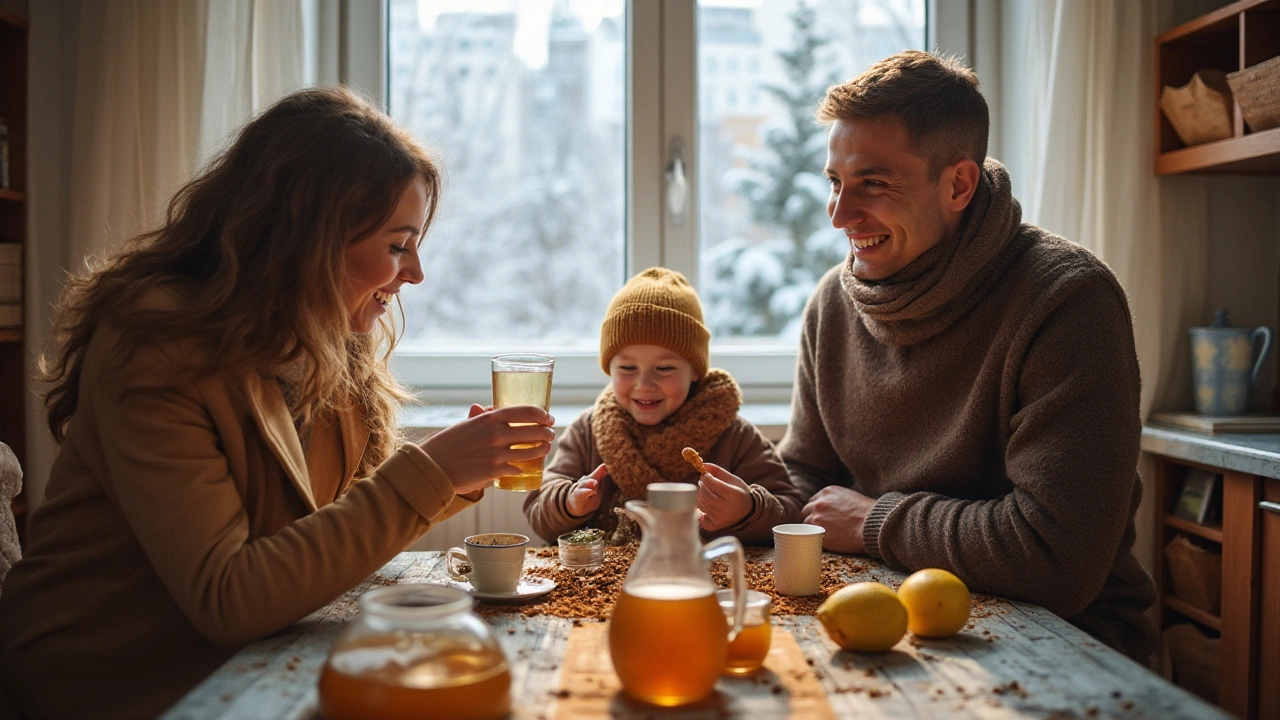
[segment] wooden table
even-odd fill
[[[1191,719],[1231,717],[1117,653],[1038,605],[999,600],[1000,612],[975,613],[971,628],[947,640],[918,640],[909,635],[889,653],[861,654],[840,651],[812,616],[774,616],[773,624],[792,633],[838,718],[968,718],[1057,720],[1099,718]],[[162,716],[168,720],[266,718],[318,720],[316,682],[330,647],[347,621],[357,613],[356,597],[372,587],[400,582],[444,582],[442,553],[403,553],[357,588],[280,633],[246,647]],[[564,704],[559,695],[563,655],[574,621],[566,618],[504,613],[486,617],[511,663],[513,719],[556,720]],[[789,717],[784,705],[762,703],[760,686],[745,680],[724,680],[716,688],[729,701],[716,710],[657,710],[619,699],[608,706],[613,718]],[[859,558],[870,576],[895,587],[904,576]]]

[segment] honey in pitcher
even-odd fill
[[[357,643],[335,651],[323,670],[319,683],[319,702],[321,714],[326,720],[416,720],[427,717],[460,720],[497,720],[507,715],[510,709],[510,673],[505,659],[500,652],[468,648],[459,644],[452,647],[432,647],[425,652],[400,638],[388,635],[363,638]]]
[[[725,672],[729,674],[741,675],[753,673],[762,666],[769,651],[771,639],[771,624],[767,622],[750,626],[744,626],[741,631],[728,646]]]
[[[610,655],[624,691],[635,699],[662,706],[674,706],[698,701],[710,695],[725,664],[728,641],[728,629],[724,615],[710,588],[700,584],[655,583],[624,590],[615,604],[609,629]]]

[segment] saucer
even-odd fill
[[[481,592],[474,589],[470,582],[462,581],[453,581],[451,584],[467,592],[477,599],[482,600],[500,602],[523,602],[545,595],[557,586],[557,583],[547,578],[533,577],[521,579],[516,591],[504,593]]]

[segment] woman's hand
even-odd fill
[[[554,418],[542,409],[531,405],[503,407],[495,410],[472,404],[468,418],[435,434],[420,444],[422,448],[448,476],[457,494],[466,495],[485,488],[498,476],[518,472],[510,463],[545,458],[555,435],[551,428]],[[512,445],[534,445],[524,449],[512,449]],[[512,427],[513,422],[527,425]]]
[[[602,463],[587,476],[579,479],[575,484],[566,500],[566,506],[569,513],[576,517],[582,517],[597,510],[600,505],[599,484],[607,475],[607,467]]]
[[[698,486],[698,507],[704,513],[699,521],[700,527],[710,533],[739,523],[753,510],[754,502],[750,490],[746,483],[735,475],[716,465],[703,462],[706,472],[701,476]]]

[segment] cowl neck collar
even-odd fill
[[[870,334],[883,344],[905,346],[920,343],[940,333],[980,302],[998,281],[1003,272],[1030,243],[1030,237],[1020,239],[1016,232],[1021,222],[1021,207],[1012,195],[1008,173],[998,161],[988,158],[982,169],[978,187],[956,235],[928,250],[890,278],[875,282],[863,281],[853,275],[853,255],[851,251],[841,274],[841,280]]]

